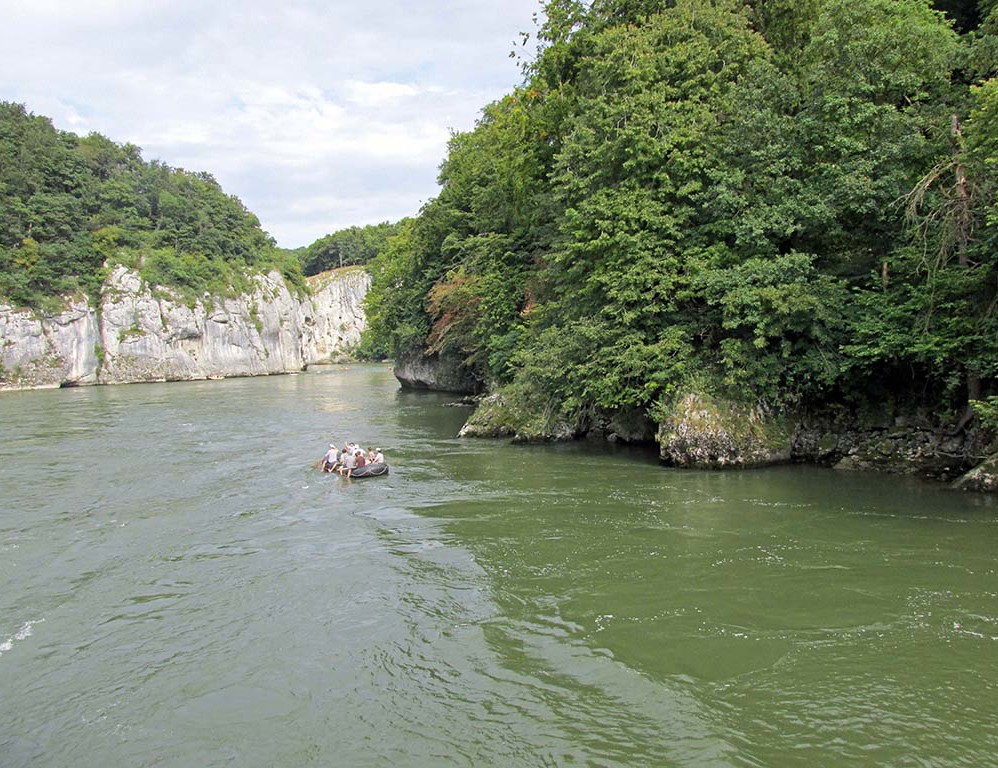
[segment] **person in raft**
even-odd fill
[[[347,442],[341,452],[337,451],[335,444],[330,444],[329,450],[324,455],[321,460],[321,468],[323,472],[337,472],[342,475],[350,476],[353,469],[376,463],[385,463],[385,457],[380,448],[370,449],[366,452],[356,444]]]
[[[355,467],[355,456],[347,447],[342,454],[340,467],[338,469],[339,473],[349,476],[350,471]]]
[[[329,450],[324,455],[322,459],[322,472],[333,472],[338,463],[339,456],[335,444],[329,444]]]
[[[358,448],[355,452],[354,457],[354,463],[352,467],[346,471],[346,475],[348,478],[352,476],[353,469],[358,469],[364,467],[368,462],[362,450]]]

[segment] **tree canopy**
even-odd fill
[[[189,172],[142,159],[138,146],[120,145],[96,133],[83,137],[55,129],[49,119],[28,113],[23,105],[0,102],[0,296],[19,305],[37,306],[53,302],[58,296],[82,290],[94,295],[102,281],[104,264],[125,263],[137,268],[152,283],[175,287],[191,295],[231,293],[247,288],[249,274],[279,268],[294,285],[302,286],[299,262],[277,250],[255,216],[235,197],[226,194],[210,174]]]
[[[397,232],[399,227],[397,223],[381,222],[383,223],[363,227],[355,226],[334,232],[317,240],[305,248],[301,256],[303,272],[307,275],[313,275],[327,270],[349,266],[365,265],[386,248],[387,239]]]
[[[953,414],[992,385],[998,373],[996,237],[998,233],[998,95],[995,3],[915,0],[591,0],[548,1],[535,58],[525,65],[523,84],[485,109],[474,130],[453,135],[440,175],[441,190],[374,260],[368,345],[399,355],[414,349],[456,356],[480,378],[526,403],[579,421],[595,409],[639,408],[652,412],[689,384],[782,408],[844,399],[915,397]]]

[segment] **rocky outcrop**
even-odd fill
[[[957,490],[998,493],[998,454],[992,454],[977,466],[957,479],[952,485]]]
[[[519,402],[512,407],[505,391],[499,391],[482,398],[475,411],[459,432],[459,437],[475,437],[490,438],[511,437],[516,442],[540,443],[545,442],[562,442],[574,439],[581,433],[565,416],[560,410],[545,408],[543,404]]]
[[[548,399],[514,384],[483,397],[475,411],[459,432],[460,437],[511,438],[518,442],[559,442],[580,438],[637,444],[652,444],[658,440],[662,460],[673,466],[706,468],[747,467],[790,461],[790,437],[781,420],[757,408],[751,409],[700,394],[690,394],[677,400],[670,416],[657,428],[645,409],[631,408],[592,411],[579,418],[573,418]]]
[[[515,437],[516,431],[506,418],[507,407],[503,396],[499,393],[493,393],[481,399],[474,412],[459,431],[458,436],[462,438],[466,437],[481,438],[498,438]]]
[[[941,438],[929,430],[886,430],[827,432],[816,434],[802,430],[795,438],[795,458],[809,462],[830,465],[840,470],[875,471],[902,474],[916,474],[947,479],[960,471],[965,459],[954,441]]]
[[[286,372],[302,368],[301,330],[298,324],[298,301],[292,297],[280,276],[275,273],[259,277],[252,293],[234,298],[198,302],[191,306],[161,297],[143,287],[137,274],[119,267],[113,271],[106,286],[100,320],[101,341],[104,348],[104,361],[98,374],[100,383],[201,379],[214,376],[246,376]]]
[[[875,425],[862,425],[829,417],[801,420],[793,439],[793,455],[795,460],[832,466],[842,470],[874,471],[900,474],[912,474],[947,481],[966,472],[984,454],[989,437],[983,431],[973,428],[954,434],[937,426],[899,416]]]
[[[849,471],[871,471],[914,475],[948,481],[965,473],[985,455],[990,435],[974,427],[955,434],[923,419],[889,414],[889,408],[875,414],[857,414],[842,408],[830,408],[821,414],[797,415],[791,419],[772,414],[759,407],[753,408],[698,394],[689,394],[679,400],[659,430],[660,455],[665,462],[676,466],[710,468],[749,467],[792,462],[819,464]],[[981,487],[988,484],[987,470],[965,479],[962,487]]]
[[[41,316],[0,304],[0,389],[41,387],[62,384],[72,385],[96,383],[98,365],[101,353],[96,313],[83,297],[68,301],[67,309],[57,314]]]
[[[915,475],[953,483],[955,489],[998,493],[998,447],[993,432],[973,425],[956,433],[931,422],[930,414],[896,415],[886,406],[873,413],[858,413],[841,406],[827,408],[819,414],[777,415],[760,406],[753,407],[691,391],[676,400],[654,435],[647,414],[640,410],[600,413],[588,418],[588,424],[576,424],[549,402],[531,400],[530,394],[507,387],[480,399],[478,406],[459,433],[459,437],[511,438],[516,442],[565,441],[582,437],[640,443],[657,438],[662,462],[676,467],[713,469],[746,468],[795,462],[818,464],[848,471],[872,471]]]
[[[393,373],[403,387],[415,389],[424,389],[456,393],[473,394],[479,391],[480,383],[457,359],[450,356],[436,354],[428,355],[416,350],[400,356],[393,367]]]
[[[304,297],[293,295],[278,272],[256,277],[253,291],[235,298],[207,297],[190,305],[163,289],[150,289],[134,272],[119,266],[111,271],[96,307],[81,299],[69,302],[66,311],[48,316],[0,305],[0,388],[13,389],[107,383],[201,379],[226,376],[247,376],[290,372],[349,353],[359,342],[364,325],[362,302],[371,281],[365,270],[353,268],[310,278],[312,294]]]
[[[789,462],[791,458],[791,438],[783,420],[758,407],[749,407],[700,393],[690,393],[678,398],[659,428],[658,439],[662,461],[672,466],[709,469],[756,467]]]
[[[603,439],[612,443],[643,444],[653,444],[657,438],[657,426],[649,416],[644,408],[621,408],[616,410],[597,413],[593,419],[593,423],[586,433],[587,437],[593,439]]]
[[[655,438],[655,426],[642,409],[625,409],[595,412],[585,423],[577,423],[542,398],[532,398],[522,391],[513,393],[511,404],[510,388],[491,393],[480,399],[474,412],[459,432],[459,437],[503,438],[510,437],[516,442],[564,442],[584,436],[590,439],[629,443],[652,443]]]

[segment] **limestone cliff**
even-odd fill
[[[100,346],[96,313],[86,300],[77,298],[69,301],[65,310],[58,314],[41,316],[0,304],[0,388],[26,388],[64,384],[96,384]]]
[[[312,293],[309,301],[301,303],[299,317],[304,343],[303,351],[306,365],[329,361],[352,351],[360,344],[361,334],[366,326],[366,319],[363,308],[363,301],[371,284],[371,275],[361,267],[349,267],[316,275],[308,279]]]
[[[0,388],[9,389],[126,382],[200,379],[219,376],[244,376],[291,372],[350,352],[359,342],[365,322],[362,303],[371,281],[364,269],[350,268],[310,278],[311,296],[294,296],[277,272],[257,277],[251,293],[234,298],[205,297],[191,305],[165,290],[144,285],[136,273],[117,266],[105,282],[97,307],[83,299],[70,300],[62,313],[44,316],[0,304]]]

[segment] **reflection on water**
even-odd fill
[[[0,674],[0,764],[5,766],[374,765],[986,765],[998,754],[998,578],[995,571],[998,516],[990,498],[962,496],[909,480],[794,467],[741,473],[680,472],[659,467],[652,453],[604,445],[522,446],[454,438],[468,410],[445,407],[451,395],[400,392],[384,366],[359,366],[285,377],[4,394],[0,402]],[[330,441],[354,440],[385,448],[393,474],[359,481],[318,474],[310,467]]]

